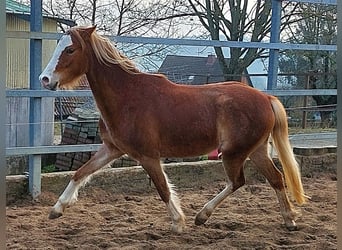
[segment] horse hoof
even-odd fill
[[[290,226],[286,226],[286,228],[290,231],[298,231],[298,229],[297,225],[292,225]]]
[[[54,211],[55,210],[51,210],[48,218],[50,219],[54,219],[58,218],[62,216],[62,213]]]
[[[298,228],[295,222],[293,222],[289,224],[285,224],[287,229],[290,231],[298,231]]]
[[[176,225],[172,224],[171,229],[172,232],[177,234],[181,234],[183,231],[183,227],[179,225]]]
[[[199,226],[204,224],[208,219],[208,217],[204,217],[199,214],[198,214],[195,219],[195,225]]]

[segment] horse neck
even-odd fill
[[[116,65],[106,66],[96,63],[91,65],[90,69],[86,75],[91,89],[98,107],[103,117],[110,116],[118,112],[116,111],[121,108],[118,106],[122,103],[127,95],[128,90],[130,87],[130,82],[128,79],[133,77],[130,74],[123,70],[120,66]]]

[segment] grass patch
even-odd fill
[[[61,129],[63,125],[62,125],[61,121],[55,121],[54,124],[54,135],[61,135]]]
[[[54,164],[50,164],[52,165],[43,166],[41,170],[41,173],[49,173],[56,172],[56,169]]]

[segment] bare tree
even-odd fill
[[[189,11],[189,7],[184,5],[182,1],[176,0],[172,1],[160,0],[141,1],[139,0],[67,0],[67,6],[64,0],[47,0],[42,3],[44,3],[44,10],[56,16],[75,20],[78,25],[97,25],[97,29],[105,35],[124,36],[146,36],[170,38],[170,37],[179,38],[196,34],[201,27],[192,20]],[[176,47],[171,47],[164,45],[159,45],[125,44],[125,46],[118,45],[122,50],[132,58],[139,57],[142,66],[146,67],[147,70],[156,69],[157,67],[156,61],[160,61],[161,57],[170,50],[176,51]],[[60,24],[60,30],[65,31],[66,27]]]
[[[283,72],[308,73],[310,77],[309,86],[305,86],[307,81],[307,76],[302,75],[297,77],[294,83],[301,88],[306,87],[314,89],[323,89],[336,88],[337,84],[336,73],[337,68],[336,63],[336,52],[326,51],[286,51],[280,59],[280,68]],[[301,4],[297,7],[298,11],[296,15],[297,25],[289,26],[287,30],[287,42],[307,44],[336,44],[337,38],[337,14],[336,6],[332,6],[305,4]],[[337,104],[337,96],[319,96],[311,96],[318,106]],[[322,127],[331,125],[333,115],[333,111],[328,111],[320,110],[321,122]]]
[[[270,32],[271,22],[271,0],[259,0],[255,1],[241,0],[187,0],[202,24],[209,33],[212,40],[216,40],[225,39],[229,41],[241,41],[260,42],[268,38]],[[215,47],[214,49],[219,61],[223,73],[226,80],[240,80],[241,76],[247,67],[255,60],[263,55],[264,49],[252,48],[230,48],[230,61],[224,59],[224,49],[221,47]],[[290,13],[285,13],[282,18],[284,24],[290,23]],[[295,8],[292,5],[292,10]]]

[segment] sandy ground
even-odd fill
[[[155,191],[145,192],[136,195],[111,192],[109,187],[107,191],[99,188],[84,189],[80,192],[79,201],[67,210],[64,216],[56,220],[47,220],[49,210],[58,197],[51,193],[43,193],[39,202],[33,202],[29,198],[19,201],[7,207],[7,249],[139,249],[292,249],[337,249],[336,233],[337,229],[337,187],[336,176],[331,174],[323,174],[310,178],[303,178],[304,187],[307,193],[312,197],[311,201],[300,208],[302,215],[297,221],[298,231],[288,231],[284,226],[275,194],[267,183],[258,183],[246,185],[236,192],[218,207],[204,226],[194,226],[194,216],[206,202],[224,187],[224,182],[198,186],[191,189],[179,189],[178,193],[182,200],[182,206],[187,218],[185,231],[179,235],[170,232],[170,221],[164,205]]]

